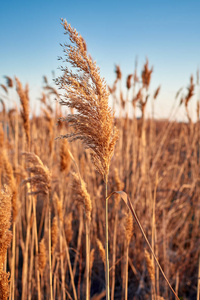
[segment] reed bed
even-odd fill
[[[115,194],[108,200],[107,196],[114,191],[124,190],[128,196],[154,252],[167,278],[180,299],[199,299],[200,215],[199,205],[200,185],[200,139],[199,102],[197,102],[197,119],[193,122],[188,106],[188,101],[193,101],[198,87],[191,76],[189,88],[179,91],[177,96],[184,105],[188,122],[178,122],[167,120],[155,120],[154,109],[158,100],[160,86],[151,95],[150,88],[153,71],[147,59],[141,72],[136,69],[134,73],[127,76],[126,87],[122,84],[123,75],[119,66],[116,66],[116,79],[112,87],[107,87],[95,63],[87,53],[87,46],[82,37],[65,20],[62,25],[76,45],[75,49],[64,44],[64,49],[68,49],[68,63],[76,62],[75,67],[83,70],[77,74],[62,66],[64,76],[56,81],[67,94],[67,98],[60,97],[61,91],[44,77],[43,93],[40,97],[40,111],[39,115],[30,114],[29,91],[27,84],[24,89],[18,78],[13,79],[7,76],[0,87],[1,102],[0,115],[0,259],[0,299],[110,299],[174,299],[174,296],[162,275],[138,227],[122,201],[119,194]],[[114,116],[108,105],[109,90],[114,108],[120,113]],[[14,103],[12,108],[7,109],[7,100],[12,96],[12,102],[20,100],[20,109]],[[151,101],[152,117],[147,119],[146,106]],[[136,108],[140,108],[141,118],[136,117]],[[55,97],[64,107],[55,105]],[[70,139],[57,139],[62,136]]]

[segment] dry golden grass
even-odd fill
[[[0,193],[0,299],[4,300],[8,298],[9,294],[9,273],[7,273],[4,269],[4,264],[6,260],[7,249],[9,246],[12,238],[12,234],[10,230],[9,231],[10,226],[11,212],[11,194],[8,189],[9,188],[5,187],[5,190],[1,190]]]
[[[87,54],[86,42],[65,21],[63,25],[75,43],[72,48],[67,47],[69,60],[73,61],[80,55],[80,59],[74,67],[85,68],[86,76],[77,75],[66,68],[62,71],[69,77],[61,77],[58,81],[64,87],[68,83],[67,97],[60,100],[61,104],[68,104],[74,111],[74,116],[69,109],[67,117],[59,110],[54,111],[49,100],[59,96],[57,90],[47,82],[41,98],[41,109],[38,116],[29,117],[28,88],[23,89],[20,81],[7,77],[2,93],[9,97],[10,89],[17,99],[20,94],[22,107],[21,114],[15,107],[8,111],[5,99],[1,97],[4,104],[0,113],[0,182],[1,190],[6,183],[8,189],[1,191],[0,202],[0,299],[7,299],[10,294],[12,299],[85,299],[87,294],[90,299],[105,299],[105,266],[105,248],[99,241],[105,241],[105,185],[103,179],[108,181],[108,192],[124,190],[128,195],[154,251],[167,277],[181,299],[196,299],[198,282],[200,227],[199,199],[200,191],[200,142],[199,104],[197,104],[197,122],[191,119],[188,104],[196,89],[192,78],[187,93],[179,94],[183,98],[189,123],[181,123],[146,118],[146,104],[159,98],[159,88],[151,95],[149,91],[153,74],[151,69],[146,61],[140,77],[138,70],[127,77],[126,94],[122,85],[122,71],[116,66],[116,79],[110,91],[114,106],[119,108],[122,114],[115,118],[107,104],[108,94],[106,85],[99,75],[99,71],[92,59]],[[111,299],[174,299],[172,294],[155,263],[148,254],[144,255],[145,242],[135,222],[132,229],[132,219],[126,219],[126,207],[116,194],[108,203],[109,245]],[[69,143],[55,138],[61,136],[66,136],[77,142]],[[140,107],[142,118],[138,120],[135,113],[136,105]],[[72,127],[64,122],[58,124],[58,116],[68,120]],[[133,105],[133,115],[128,114],[128,104]],[[119,140],[114,149],[114,145],[118,135],[119,130]],[[76,167],[70,153],[72,153],[77,165]],[[92,158],[85,148],[89,148]]]

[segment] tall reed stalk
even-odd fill
[[[108,197],[107,186],[107,178],[106,176],[105,185],[105,195],[106,199],[105,214],[105,218],[106,238],[105,245],[106,261],[106,299],[110,300],[109,280],[109,248],[108,241],[109,243],[108,234],[108,202],[107,195]]]
[[[104,79],[101,78],[99,70],[96,64],[88,54],[86,44],[82,36],[65,21],[62,20],[62,24],[65,30],[65,34],[68,34],[71,44],[64,44],[63,47],[65,58],[59,58],[64,62],[70,63],[75,70],[75,73],[67,67],[60,67],[64,74],[56,80],[57,84],[65,91],[65,98],[61,97],[60,102],[61,105],[65,105],[75,110],[78,112],[67,116],[64,120],[70,123],[74,130],[74,131],[61,137],[68,138],[72,141],[78,139],[82,141],[84,146],[88,149],[90,149],[92,160],[97,169],[103,177],[105,184],[105,193],[106,197],[105,210],[105,216],[106,222],[105,226],[106,234],[106,298],[110,299],[109,286],[109,266],[108,243],[108,212],[107,189],[108,178],[110,163],[114,150],[115,144],[118,138],[118,132],[114,125],[114,116],[108,104],[108,99],[109,95],[106,89],[106,85]]]

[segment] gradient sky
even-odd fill
[[[60,73],[57,69],[59,65],[57,57],[62,55],[62,49],[59,44],[67,41],[60,23],[60,18],[64,18],[81,33],[87,42],[88,50],[96,61],[101,70],[101,74],[105,77],[108,84],[112,84],[115,78],[114,68],[115,64],[119,64],[125,79],[127,75],[133,72],[136,56],[138,60],[138,69],[140,73],[147,56],[150,64],[154,66],[152,81],[152,91],[161,83],[161,93],[158,99],[156,112],[158,117],[165,117],[173,103],[176,92],[182,86],[188,86],[191,73],[196,79],[196,72],[200,64],[200,0],[195,0],[141,1],[111,1],[107,0],[95,1],[65,1],[61,0],[57,1],[50,0],[46,1],[15,1],[1,1],[0,18],[0,55],[1,59],[0,70],[0,83],[5,83],[3,76],[7,75],[11,77],[17,76],[24,83],[29,82],[32,104],[35,100],[35,96],[39,97],[42,84],[42,76],[52,77],[51,72]],[[196,104],[196,98],[191,100]]]

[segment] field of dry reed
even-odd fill
[[[180,104],[185,106],[188,122],[184,123],[167,120],[155,120],[153,113],[160,87],[151,95],[149,90],[153,70],[147,60],[140,74],[137,70],[127,77],[127,85],[123,87],[121,69],[116,65],[116,79],[112,87],[106,87],[93,60],[87,56],[86,42],[64,21],[64,26],[75,46],[67,47],[68,62],[81,69],[83,73],[73,74],[68,68],[62,68],[63,76],[57,79],[58,86],[51,85],[44,76],[43,92],[38,102],[41,111],[36,115],[30,111],[29,86],[23,86],[18,78],[5,77],[0,87],[0,266],[0,299],[94,299],[151,299],[155,300],[168,299],[176,299],[159,269],[137,223],[118,193],[106,200],[107,195],[115,191],[125,191],[129,198],[153,250],[170,284],[180,299],[199,299],[199,290],[200,206],[200,140],[199,103],[196,111],[197,121],[192,121],[188,108],[188,103],[195,92],[195,84],[192,76],[188,89],[178,93]],[[115,119],[108,105],[108,89],[114,108],[120,113]],[[145,118],[146,105],[149,100],[152,106],[152,118]],[[136,106],[141,109],[141,118],[135,117]],[[62,99],[59,87],[67,93],[66,98]],[[6,108],[9,100],[14,103],[11,109]],[[128,105],[132,105],[133,113],[128,115]],[[20,99],[20,108],[14,104]],[[55,139],[62,136],[68,137],[71,142],[65,138]],[[106,242],[106,231],[109,243]],[[58,101],[55,105],[55,97]]]

